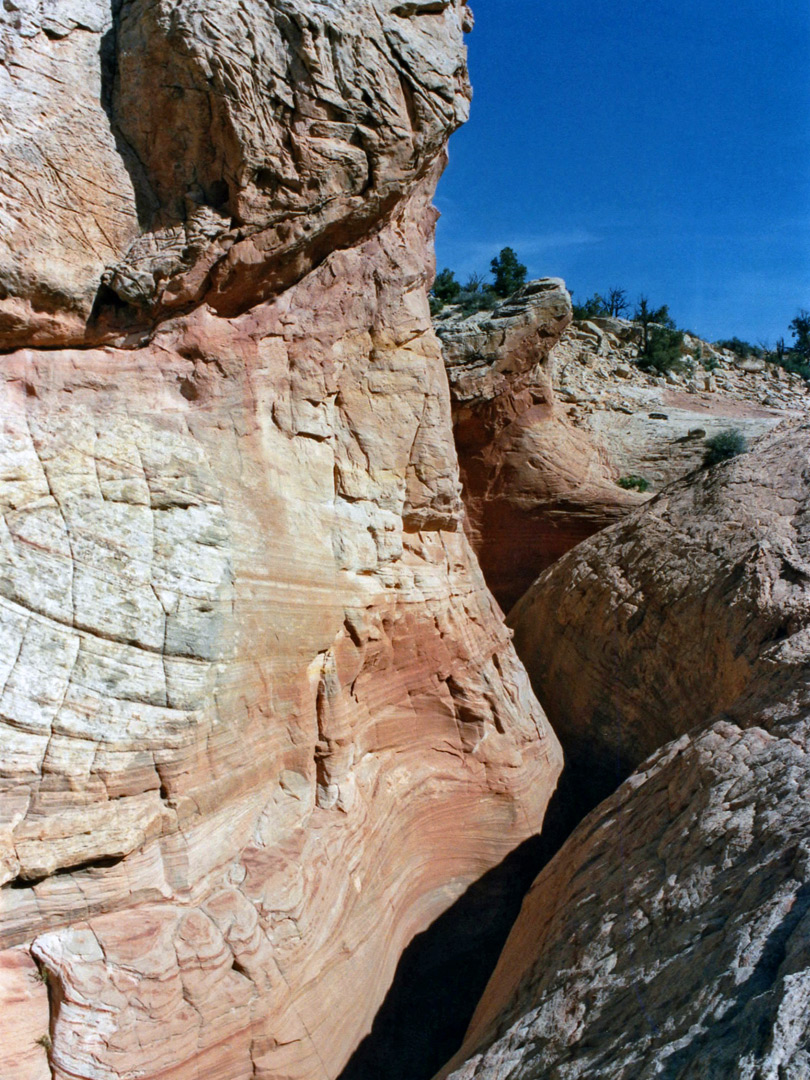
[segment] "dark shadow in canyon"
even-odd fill
[[[372,1030],[359,1046],[337,1080],[429,1080],[457,1052],[471,1018],[519,912],[523,898],[533,880],[560,847],[574,826],[570,785],[563,781],[549,804],[543,834],[528,839],[499,864],[470,886],[464,894],[424,932],[416,936],[402,955],[394,980],[376,1017]]]

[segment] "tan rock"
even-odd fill
[[[625,1080],[664,1075],[700,1080],[706,1076],[800,1080],[810,1068],[810,807],[807,798],[810,725],[805,715],[773,736],[756,726],[745,731],[723,720],[701,735],[683,736],[650,760],[583,822],[534,884],[473,1021],[462,1051],[440,1075],[441,1080],[534,1080],[554,1076]]]
[[[174,0],[130,0],[112,7],[106,0],[27,0],[0,13],[0,74],[5,121],[0,138],[0,347],[128,339],[167,313],[207,299],[218,310],[232,315],[294,283],[333,250],[360,240],[430,168],[451,130],[467,116],[469,89],[460,38],[469,13],[460,0],[398,5],[387,0],[360,0],[349,8],[337,0],[298,0],[272,7],[258,0],[218,0],[214,19],[205,0],[183,5]]]
[[[453,313],[437,322],[451,386],[454,432],[458,450],[470,536],[488,583],[504,610],[510,609],[541,571],[580,541],[614,521],[641,501],[633,492],[623,491],[592,444],[569,423],[552,385],[552,350],[571,319],[571,300],[559,279],[543,279],[530,283],[493,310],[465,318]],[[600,341],[604,333],[593,325],[592,338]]]
[[[118,58],[111,100],[116,133],[138,151],[157,203],[105,286],[129,304],[143,284],[141,307],[118,306],[86,323],[106,257],[80,264],[66,222],[83,223],[90,210],[81,200],[46,225],[64,260],[48,262],[31,200],[14,209],[32,244],[14,244],[0,273],[11,304],[21,299],[36,308],[3,340],[30,344],[4,356],[0,385],[0,947],[31,949],[47,971],[52,995],[50,1070],[55,1080],[208,1077],[300,1080],[336,1075],[369,1027],[406,944],[522,840],[539,830],[562,758],[465,537],[445,371],[426,303],[435,212],[429,207],[448,135],[467,108],[461,4],[316,3],[124,3],[114,29],[77,15],[65,37],[48,22],[57,8],[44,0],[3,16],[2,31],[17,49],[46,51],[61,40],[80,71],[105,41]],[[88,101],[76,96],[83,122],[102,133],[95,76],[87,72]],[[36,292],[48,266],[59,279],[60,297],[45,321]],[[374,164],[372,185],[360,195],[352,164],[361,152]],[[228,233],[215,222],[219,175],[229,184]],[[41,195],[59,203],[62,180],[45,171]],[[72,87],[44,88],[46,116]],[[17,1038],[0,1013],[0,1043]],[[88,135],[89,169],[102,169]]]
[[[560,399],[590,406],[569,410],[568,420],[614,477],[641,476],[652,493],[701,466],[707,440],[730,428],[738,428],[748,441],[761,437],[786,419],[806,417],[806,402],[800,385],[778,401],[771,396],[779,368],[758,362],[749,370],[740,370],[732,354],[725,355],[694,335],[685,335],[684,350],[688,371],[669,382],[643,372],[636,363],[641,328],[627,321],[600,319],[593,324],[600,332],[612,332],[619,345],[606,365],[597,342],[581,336],[581,329],[591,323],[576,322],[568,328],[553,351],[552,378],[554,392]],[[706,359],[713,358],[719,364],[712,374],[700,362],[692,359],[698,353]]]
[[[47,983],[43,981],[41,971],[26,949],[16,948],[0,953],[0,1020],[4,1035],[0,1043],[0,1073],[5,1080],[51,1080],[48,1058],[51,1034]]]
[[[552,720],[573,762],[584,767],[596,787],[599,774],[609,787],[664,743],[721,714],[743,727],[753,722],[766,726],[808,705],[808,618],[810,591],[807,454],[810,449],[810,426],[796,421],[766,436],[748,453],[674,483],[644,507],[568,555],[542,577],[510,614],[517,646],[541,699],[553,706]]]

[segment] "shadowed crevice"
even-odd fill
[[[403,954],[390,989],[374,1021],[373,1029],[357,1049],[337,1080],[429,1080],[456,1053],[517,916],[525,894],[539,872],[558,850],[573,826],[567,804],[567,785],[561,785],[549,803],[543,833],[527,840],[498,865],[469,887],[465,893],[425,931],[415,937]]]

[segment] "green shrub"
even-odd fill
[[[775,356],[769,353],[766,357],[766,361],[775,363],[786,371],[790,373],[798,375],[807,382],[810,382],[810,364],[800,359],[796,358],[794,354],[787,352],[779,356]]]
[[[745,358],[750,356],[761,357],[763,353],[762,348],[753,345],[735,336],[730,339],[725,339],[715,342],[716,347],[725,349],[733,353],[740,358]]]
[[[810,384],[810,312],[802,309],[788,326],[794,334],[792,346],[787,346],[783,338],[778,339],[775,350],[765,350],[764,355],[766,362],[778,365],[790,373],[798,375]]]
[[[36,1045],[41,1046],[48,1054],[52,1049],[52,1041],[50,1035],[46,1033],[35,1040]]]
[[[446,303],[432,295],[429,298],[429,307],[431,316],[437,316],[444,308]]]
[[[527,267],[519,262],[517,255],[511,247],[505,247],[500,252],[491,262],[491,269],[494,276],[494,290],[497,295],[502,298],[509,296],[522,286],[526,282]]]
[[[594,294],[585,300],[583,304],[572,303],[572,307],[574,320],[581,321],[585,321],[594,318],[606,316],[608,314],[604,300],[599,294]]]
[[[682,371],[685,367],[681,351],[683,343],[683,332],[667,326],[657,325],[648,327],[646,338],[646,344],[636,361],[638,367],[645,371],[663,374],[672,371]]]
[[[714,355],[709,355],[701,358],[701,361],[705,370],[712,372],[718,369],[720,366],[718,359]]]
[[[432,297],[443,303],[450,303],[454,302],[461,292],[461,286],[455,278],[454,272],[448,268],[444,268],[435,278],[431,292]]]
[[[492,286],[486,280],[485,276],[474,271],[469,277],[462,290],[464,292],[478,292],[492,290]]]
[[[740,429],[732,428],[719,433],[706,441],[706,448],[703,460],[704,466],[709,467],[744,453],[747,449],[746,441]]]
[[[456,301],[462,313],[466,316],[482,310],[490,309],[494,308],[499,301],[499,297],[490,289],[488,288],[483,290],[478,290],[470,292],[462,291]]]
[[[649,482],[644,478],[635,474],[631,474],[621,477],[617,482],[618,486],[626,490],[636,490],[640,492],[646,492],[649,488]]]

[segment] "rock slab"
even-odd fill
[[[702,734],[682,737],[659,752],[584,821],[534,884],[471,1026],[464,1050],[436,1080],[546,1080],[552,1078],[639,1078],[799,1080],[810,1070],[810,811],[807,798],[810,723],[804,717],[783,737],[721,721]]]

